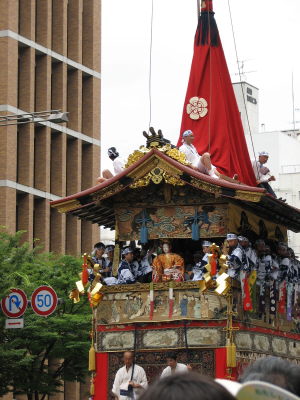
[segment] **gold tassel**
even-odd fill
[[[231,365],[232,363],[231,367],[235,368],[237,366],[236,359],[236,346],[233,342],[231,345]]]
[[[89,371],[95,371],[96,369],[96,353],[94,347],[93,343],[89,351]]]
[[[90,395],[94,395],[95,393],[95,386],[92,378],[90,386]]]
[[[227,367],[231,367],[231,346],[230,339],[227,339],[226,344],[226,361]]]
[[[232,368],[236,367],[236,347],[234,343],[230,343],[230,339],[227,339],[226,348],[226,349],[227,367],[231,367]]]

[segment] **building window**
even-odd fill
[[[256,105],[257,104],[257,100],[256,99],[252,97],[247,95],[247,101],[251,102],[251,103]]]
[[[247,94],[252,95],[252,89],[248,87],[247,88]]]

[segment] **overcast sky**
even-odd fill
[[[130,152],[145,143],[141,132],[148,129],[149,121],[149,95],[151,0],[102,0],[102,102],[101,106],[102,152],[102,168],[112,166],[107,156],[107,147],[116,146],[122,157],[126,158]],[[239,59],[245,61],[244,71],[256,71],[245,74],[249,83],[259,88],[260,116],[260,124],[265,124],[265,130],[292,129],[292,71],[294,75],[295,107],[300,109],[300,63],[299,38],[300,0],[230,0],[231,9]],[[162,129],[164,135],[174,143],[178,141],[182,111],[193,53],[193,41],[197,23],[197,0],[154,0],[152,59],[152,113],[151,124],[156,129]],[[232,81],[239,81],[228,4],[228,0],[214,0],[214,11]],[[300,111],[296,111],[295,119],[300,121]]]

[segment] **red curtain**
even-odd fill
[[[108,353],[96,353],[96,374],[94,383],[95,387],[95,394],[93,398],[93,400],[102,400],[107,399],[108,387]]]
[[[256,181],[249,155],[241,120],[227,65],[213,13],[202,10],[202,12],[195,37],[194,52],[186,96],[184,104],[180,137],[177,144],[182,145],[182,133],[186,130],[191,129],[195,137],[194,144],[199,154],[210,152],[213,165],[217,167],[218,171],[230,177],[237,173],[241,182],[256,187]],[[206,99],[201,103],[204,107],[202,115],[205,114],[207,107],[207,114],[197,119],[191,119],[187,106],[194,97]]]
[[[227,375],[228,375],[226,369],[227,369],[226,364],[226,349],[225,347],[223,348],[219,348],[215,349],[215,378],[224,379],[226,379]]]

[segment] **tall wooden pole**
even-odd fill
[[[201,10],[200,5],[200,1],[202,0],[197,0],[197,20],[198,20],[200,13],[200,8]]]

